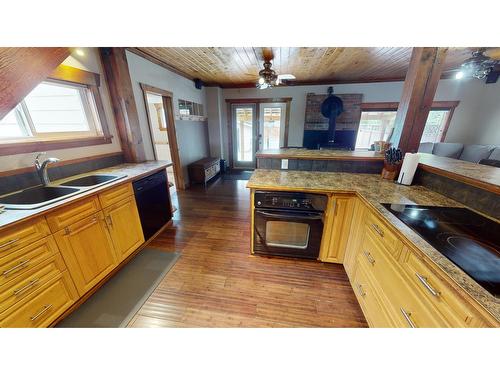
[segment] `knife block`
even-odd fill
[[[394,181],[399,173],[401,166],[401,162],[400,162],[396,164],[391,164],[387,163],[384,159],[384,167],[381,174],[382,178]]]

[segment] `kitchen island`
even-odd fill
[[[458,318],[445,319],[448,325],[437,323],[437,326],[469,326],[467,322],[473,320],[472,315],[480,316],[478,326],[498,326],[500,321],[500,301],[488,292],[410,228],[388,211],[381,203],[410,204],[437,206],[459,207],[463,205],[438,193],[421,186],[401,186],[372,174],[315,172],[303,171],[285,171],[257,169],[247,184],[254,194],[255,190],[294,191],[317,193],[328,195],[331,202],[325,216],[325,229],[323,235],[323,242],[332,242],[323,244],[319,260],[343,263],[353,286],[358,287],[357,277],[364,277],[364,274],[358,274],[357,269],[365,270],[365,266],[357,267],[360,248],[365,244],[363,239],[367,222],[374,228],[381,240],[379,248],[387,248],[387,252],[391,253],[391,269],[396,270],[403,269],[408,260],[415,256],[426,266],[429,278],[434,277],[445,286],[459,302],[450,297],[450,305],[468,305],[463,310],[474,311],[471,316],[466,314]],[[328,247],[342,240],[330,238],[334,222],[341,220],[349,223],[343,232],[349,232],[345,241],[345,248],[340,250],[337,257],[328,256]],[[355,201],[354,208],[342,218],[337,217],[336,202],[337,197],[346,195]],[[386,313],[390,316],[387,320],[374,318],[371,322],[371,326],[399,326],[397,319]],[[382,297],[377,300],[391,301],[391,293],[386,294],[383,287],[374,287]],[[364,291],[357,295],[369,322],[371,313],[367,313],[361,301],[366,292]],[[458,316],[462,313],[462,307],[458,307]],[[444,299],[444,294],[440,298],[440,302]],[[391,303],[379,303],[383,306]],[[385,232],[379,229],[384,226]]]

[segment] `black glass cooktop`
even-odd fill
[[[387,209],[426,240],[430,244],[496,297],[500,297],[500,224],[465,208],[411,205],[391,204],[382,204]]]

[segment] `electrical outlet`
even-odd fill
[[[288,159],[282,159],[281,162],[281,169],[288,169]]]

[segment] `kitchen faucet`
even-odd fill
[[[41,181],[44,186],[47,186],[50,182],[47,171],[47,165],[51,163],[55,163],[60,161],[60,159],[51,157],[46,159],[43,163],[40,163],[39,157],[46,154],[45,152],[41,152],[36,156],[35,161],[35,165],[36,171]]]

